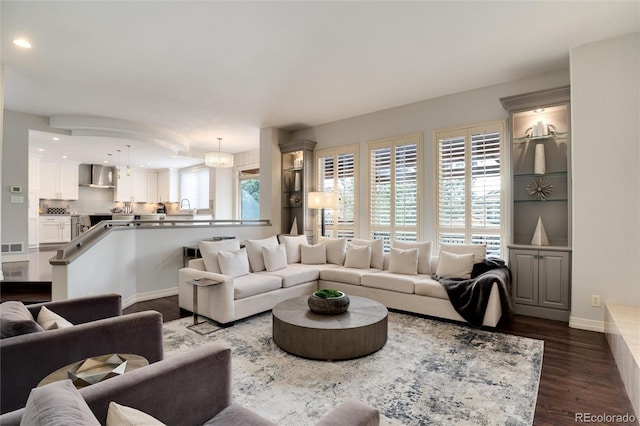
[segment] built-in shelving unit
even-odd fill
[[[499,99],[510,115],[510,153],[512,196],[512,238],[509,248],[509,263],[513,277],[512,293],[516,313],[564,321],[568,321],[570,312],[571,258],[571,170],[570,90],[569,86]]]
[[[281,233],[290,235],[295,218],[295,232],[300,235],[306,235],[311,239],[313,235],[312,222],[307,204],[307,195],[311,188],[313,176],[313,156],[316,142],[307,140],[301,140],[293,142],[285,143],[280,145],[282,160],[282,204]]]

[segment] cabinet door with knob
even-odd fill
[[[564,321],[568,321],[570,305],[570,249],[560,250],[541,250],[510,247],[510,260],[509,265],[512,272],[512,291],[515,313]]]

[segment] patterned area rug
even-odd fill
[[[281,425],[312,425],[336,404],[350,397],[369,403],[380,411],[382,425],[529,425],[533,422],[543,354],[543,341],[474,329],[469,327],[397,313],[389,312],[389,341],[376,353],[359,359],[335,362],[306,360],[286,353],[273,343],[271,314],[267,313],[238,322],[234,326],[203,335],[186,328],[193,321],[190,317],[166,323],[164,327],[165,356],[169,357],[211,341],[225,342],[233,349],[233,400]]]

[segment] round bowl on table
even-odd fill
[[[308,305],[310,310],[315,313],[325,315],[337,315],[345,312],[348,310],[350,302],[349,297],[344,292],[338,291],[341,295],[338,297],[333,297],[325,298],[317,296],[313,292],[308,298]]]

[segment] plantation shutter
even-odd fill
[[[375,239],[383,239],[385,243],[385,249],[388,250],[392,239],[401,240],[416,241],[418,237],[420,218],[420,182],[421,166],[420,152],[421,138],[418,134],[406,137],[391,139],[383,141],[372,142],[369,147],[370,170],[369,177],[369,237]]]
[[[337,149],[323,150],[316,152],[317,164],[317,183],[318,191],[329,192],[337,192],[339,196],[339,206],[337,210],[325,210],[325,217],[326,235],[332,237],[344,237],[350,240],[354,238],[357,219],[357,186],[356,182],[357,170],[357,145],[352,145]],[[319,228],[321,218],[318,214],[316,224]]]

